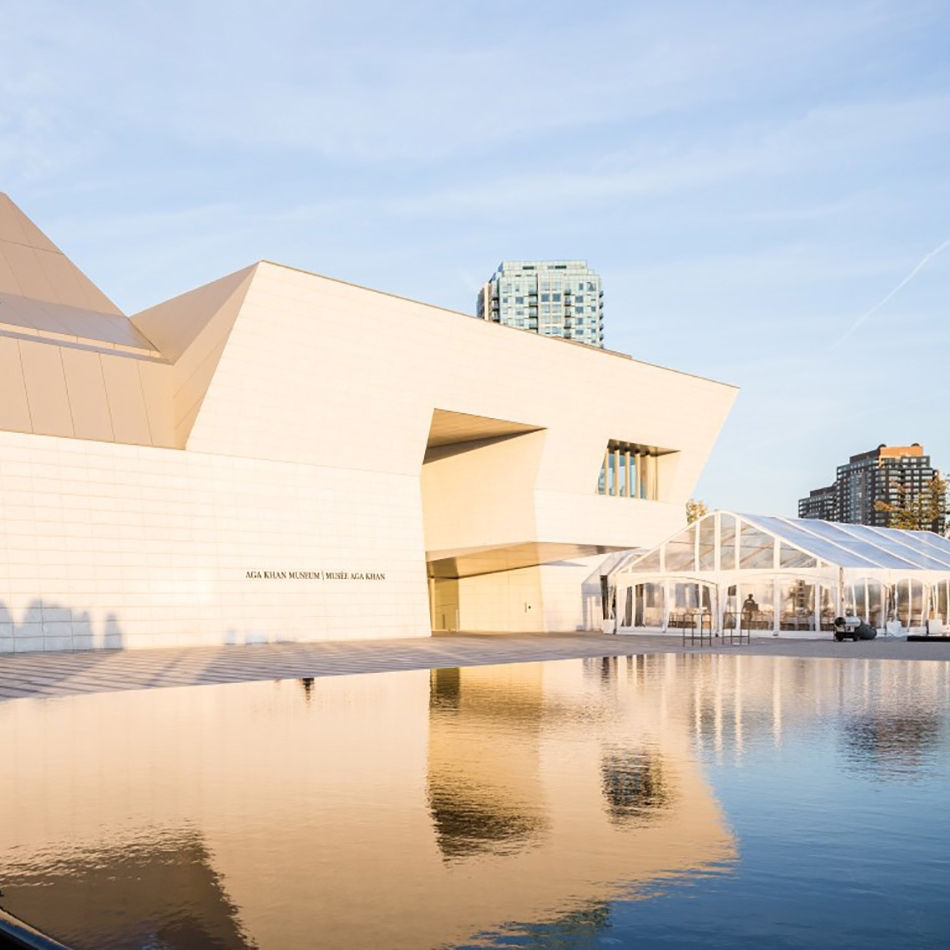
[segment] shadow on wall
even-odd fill
[[[41,651],[121,649],[124,645],[124,635],[115,612],[109,612],[101,624],[94,623],[88,610],[79,610],[41,599],[33,599],[17,620],[6,605],[0,600],[0,653]]]
[[[243,645],[259,645],[271,643],[282,643],[297,642],[296,637],[285,637],[275,636],[271,638],[267,632],[258,630],[248,630],[241,634],[235,628],[229,627],[225,632],[221,640],[222,645],[228,646]]]

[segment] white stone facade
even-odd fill
[[[0,651],[162,646],[235,642],[421,636],[436,628],[500,631],[599,629],[597,567],[607,551],[654,544],[673,531],[734,397],[734,388],[591,348],[525,334],[404,299],[264,262],[127,319],[6,198],[0,195]],[[597,479],[610,440],[639,445],[656,472],[655,498],[598,496]]]

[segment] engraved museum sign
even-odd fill
[[[337,580],[352,581],[383,581],[387,578],[384,572],[368,571],[338,571],[286,570],[246,570],[244,579],[277,580],[296,580],[329,581]]]

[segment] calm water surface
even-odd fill
[[[405,948],[770,947],[886,948],[950,946],[950,663],[772,658],[736,655],[634,657],[256,683],[0,702],[0,906],[76,948]]]

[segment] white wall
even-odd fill
[[[51,437],[0,432],[0,651],[78,649],[105,646],[143,647],[232,642],[426,636],[429,626],[418,478]],[[312,580],[247,578],[246,571],[379,572],[386,580]]]

